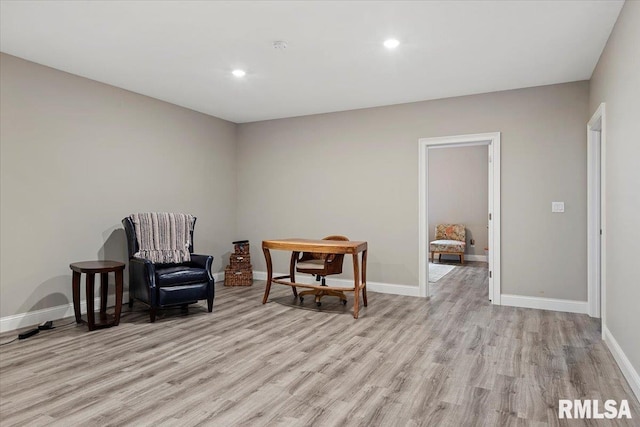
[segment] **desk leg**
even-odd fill
[[[362,251],[362,288],[363,304],[366,308],[367,306],[366,280],[367,260],[367,250]]]
[[[295,268],[299,252],[295,251],[292,254],[290,264],[290,279],[292,283],[295,283]],[[292,291],[295,299],[296,297],[297,299],[298,295],[297,290],[295,286],[292,286]]]
[[[119,324],[121,313],[123,298],[123,274],[124,268],[115,272],[116,286],[116,298],[114,318],[113,325],[116,326]]]
[[[273,271],[272,270],[272,262],[269,249],[264,247],[263,250],[265,257],[267,268],[267,279],[266,284],[265,291],[262,303],[264,304],[267,302],[270,290],[272,278]]]
[[[95,277],[95,273],[86,273],[86,290],[87,312],[87,321],[90,332],[95,329],[94,294]]]
[[[102,322],[106,319],[106,313],[108,293],[108,273],[100,273],[100,316]]]
[[[72,280],[73,300],[76,323],[81,323],[80,295],[80,289],[81,273],[74,271],[72,273]]]
[[[356,320],[358,318],[359,310],[359,305],[360,283],[360,274],[358,254],[354,253],[352,256],[353,260],[354,274],[354,311],[353,316]]]

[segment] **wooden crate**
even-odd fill
[[[253,280],[252,269],[244,269],[238,270],[234,269],[229,266],[225,269],[225,273],[224,286],[251,286]]]

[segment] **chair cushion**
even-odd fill
[[[166,286],[158,288],[158,299],[157,301],[160,306],[168,306],[180,304],[186,304],[207,298],[207,284],[203,283],[194,284],[171,286]]]
[[[307,260],[302,262],[298,262],[297,264],[297,268],[299,269],[314,270],[323,270],[324,268],[324,259],[314,259],[312,260]]]
[[[455,240],[436,240],[431,242],[430,243],[430,252],[445,252],[460,253],[464,253],[466,244],[467,243]]]
[[[160,267],[156,266],[156,285],[160,287],[206,282],[208,281],[208,275],[206,269],[186,266],[184,265],[177,265],[175,266]]]
[[[465,229],[466,231],[465,225],[461,224],[437,224],[435,231],[435,240],[453,240],[465,242],[466,241],[465,234],[466,236]]]

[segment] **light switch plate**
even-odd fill
[[[552,202],[552,212],[555,213],[564,213],[564,202]]]

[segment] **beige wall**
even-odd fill
[[[590,114],[594,113],[601,102],[606,102],[606,221],[604,225],[606,232],[606,322],[607,326],[631,362],[636,372],[640,372],[640,341],[637,336],[640,323],[640,281],[636,264],[637,246],[640,241],[638,221],[640,217],[640,118],[640,2],[627,1],[624,6],[592,77],[590,97]]]
[[[370,242],[369,281],[418,286],[418,227],[417,161],[418,138],[502,131],[502,293],[586,300],[586,174],[585,123],[588,116],[588,82],[581,82],[344,112],[238,125],[2,54],[2,271],[0,317],[70,302],[68,263],[72,261],[104,257],[124,260],[124,241],[119,220],[130,212],[148,210],[183,210],[197,214],[196,251],[216,255],[215,272],[221,270],[231,239],[251,239],[255,271],[266,269],[259,246],[262,239],[290,236],[319,237],[336,233]],[[550,214],[550,202],[565,201],[566,214]],[[286,269],[288,254],[274,256],[278,270]]]
[[[466,254],[485,256],[484,248],[488,246],[488,231],[487,227],[488,205],[488,145],[478,146],[438,148],[430,148],[428,154],[428,195],[429,241],[435,240],[435,228],[437,224],[449,223],[464,224],[466,229]],[[457,256],[443,255],[443,259],[447,257],[457,260]],[[471,248],[471,239],[475,240],[475,245]]]
[[[235,124],[3,54],[0,59],[1,159],[1,246],[0,317],[67,304],[72,301],[69,262],[105,258],[124,260],[126,243],[120,220],[133,211],[183,211],[198,216],[195,237],[196,252],[215,255],[214,271],[222,268],[221,254],[227,252],[235,235],[236,175]]]
[[[264,259],[258,248],[261,239],[295,237],[319,238],[334,233],[369,242],[369,281],[418,286],[418,138],[501,131],[502,135],[502,293],[586,301],[586,122],[588,115],[588,81],[329,114],[242,124],[238,128],[238,229],[253,242],[253,263],[256,270],[265,270]],[[566,214],[551,214],[551,201],[565,201]],[[274,259],[276,270],[286,271],[287,255],[279,254]]]

